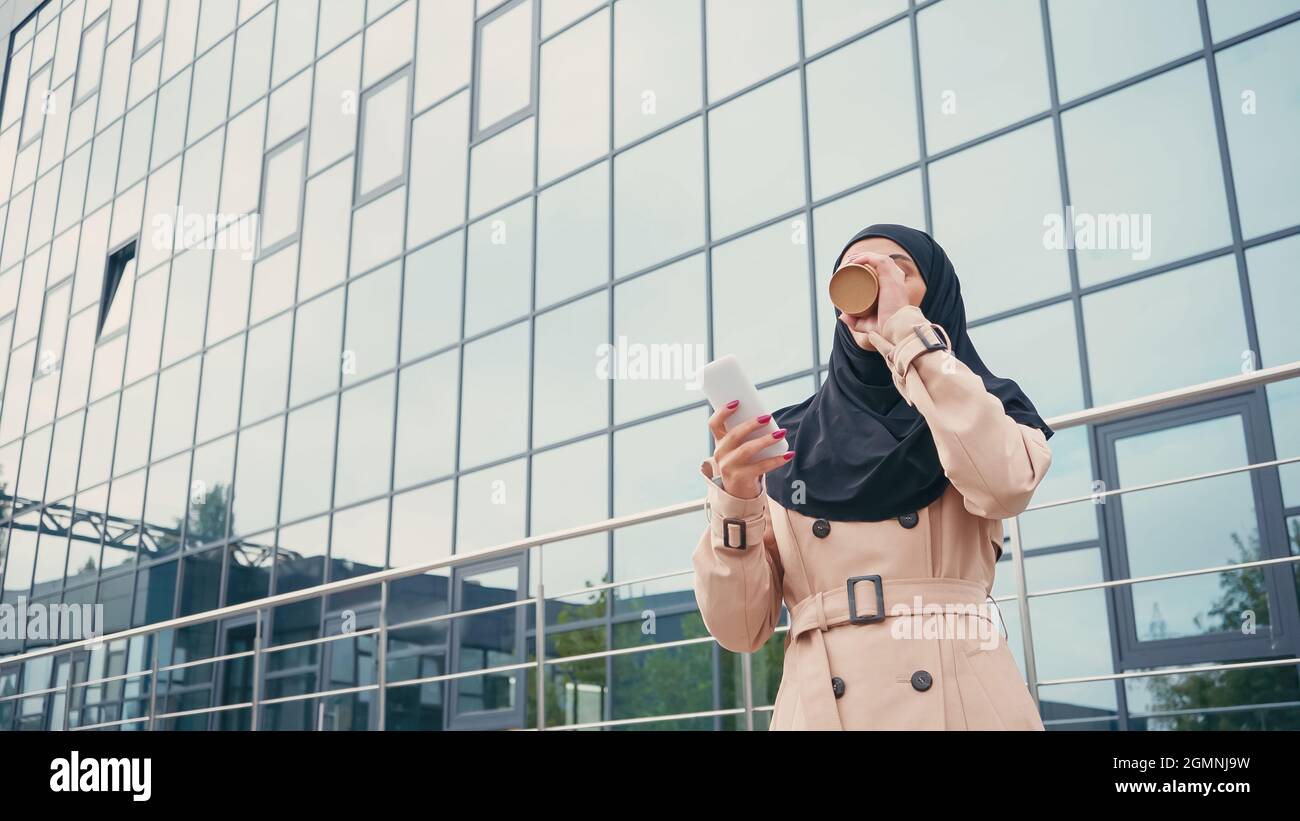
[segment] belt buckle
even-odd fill
[[[747,534],[746,523],[743,519],[733,518],[723,518],[723,546],[736,549],[745,549],[747,546]],[[739,532],[739,544],[732,544],[730,540],[731,534],[731,528],[733,525],[737,527]]]
[[[849,611],[849,622],[856,624],[862,624],[883,621],[886,616],[884,604],[882,579],[879,575],[865,575],[847,578],[847,588]],[[870,581],[875,585],[877,606],[877,613],[859,616],[856,607],[855,584],[861,581]]]

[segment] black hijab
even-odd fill
[[[841,521],[880,521],[920,510],[941,496],[948,484],[925,418],[901,397],[882,354],[861,348],[835,310],[835,334],[826,380],[812,397],[773,413],[796,453],[794,460],[767,474],[767,494],[784,506],[805,515]],[[927,288],[920,309],[927,319],[943,327],[951,340],[952,354],[983,379],[986,390],[1000,400],[1008,416],[1018,422],[1040,429],[1049,439],[1053,432],[1015,381],[994,376],[982,362],[967,334],[965,311],[955,270],[942,248],[927,233],[899,225],[877,224],[862,230],[845,245],[834,265],[837,269],[848,247],[867,237],[886,237],[905,249],[917,265]]]

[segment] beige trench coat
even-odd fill
[[[754,652],[764,645],[778,626],[783,601],[790,613],[783,673],[770,724],[771,729],[1043,729],[1039,715],[993,614],[989,596],[1001,547],[1002,520],[1023,511],[1050,464],[1051,454],[1043,432],[1012,420],[976,374],[944,350],[928,351],[914,329],[929,324],[916,306],[909,306],[897,312],[873,340],[890,363],[900,394],[926,418],[950,486],[936,502],[898,520],[855,522],[816,520],[781,506],[764,493],[753,499],[740,499],[715,484],[712,458],[700,466],[707,486],[707,526],[693,554],[695,594],[706,626],[723,647],[736,652]]]

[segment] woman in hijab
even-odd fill
[[[764,416],[725,426],[737,403],[719,408],[709,421],[717,450],[700,468],[707,482],[708,524],[694,553],[695,591],[705,624],[722,646],[736,652],[756,652],[779,625],[783,601],[790,612],[782,677],[769,727],[775,729],[1043,729],[1041,718],[987,602],[1002,544],[1002,519],[1021,513],[1050,465],[1049,428],[1016,382],[992,375],[970,342],[957,274],[943,249],[926,233],[899,225],[881,224],[865,228],[849,241],[834,264],[865,261],[877,271],[881,288],[875,309],[864,317],[838,315],[827,377],[815,395],[772,414],[791,449],[781,457],[755,458],[772,439],[744,440],[770,420]]]

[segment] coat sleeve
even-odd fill
[[[906,306],[895,313],[871,340],[889,361],[899,393],[926,418],[946,475],[963,497],[965,506],[972,514],[991,519],[1009,518],[1022,513],[1051,464],[1051,452],[1044,434],[1036,428],[1018,423],[1006,414],[1000,400],[985,389],[982,378],[946,351],[928,351],[914,328],[931,324],[916,306]]]
[[[783,572],[767,508],[765,478],[762,491],[755,499],[741,499],[718,487],[711,479],[714,465],[710,458],[701,467],[708,490],[706,509],[708,522],[693,554],[694,592],[706,627],[721,646],[734,652],[754,652],[763,646],[778,626],[782,606]],[[738,524],[724,525],[725,518],[743,521],[743,547],[728,546],[742,544],[742,527]]]

